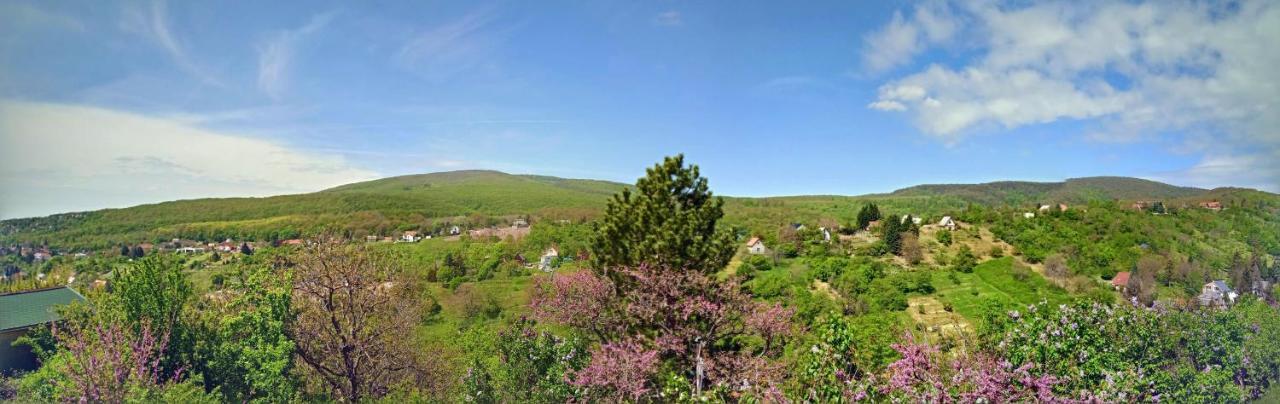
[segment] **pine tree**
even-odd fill
[[[697,166],[684,167],[683,155],[665,158],[663,162],[647,170],[646,176],[638,180],[634,191],[625,189],[608,202],[605,217],[597,224],[591,247],[594,267],[608,273],[610,268],[646,264],[662,266],[667,268],[714,272],[726,266],[734,252],[733,235],[725,228],[717,228],[717,221],[723,217],[723,199],[712,196],[705,178],[701,177]]]
[[[881,234],[881,238],[890,253],[896,254],[900,254],[902,245],[901,240],[901,234],[903,231],[903,225],[902,221],[890,219],[891,220],[882,220],[880,224]]]
[[[246,242],[242,243],[242,244],[240,248],[240,252],[244,255],[252,255],[253,251],[249,245]]]
[[[128,246],[126,245],[121,245],[120,250],[120,254],[122,257],[126,257],[126,258],[131,256],[131,252]]]
[[[144,256],[145,255],[145,251],[143,250],[141,246],[134,246],[132,250],[132,252],[131,257],[136,258],[140,258]]]

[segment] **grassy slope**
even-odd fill
[[[952,282],[943,270],[934,273],[933,284],[936,289],[935,296],[944,303],[950,303],[954,311],[972,320],[980,317],[984,304],[991,299],[1006,307],[1024,306],[1045,300],[1051,303],[1065,303],[1068,298],[1067,292],[1034,273],[1022,280],[1017,279],[1014,275],[1012,258],[1006,257],[980,263],[971,274],[957,274],[958,282]]]
[[[1208,192],[1200,188],[1180,187],[1142,179],[1122,177],[1088,177],[1071,179],[1061,182],[1036,182],[1008,181],[979,184],[955,184],[921,185],[898,190],[889,195],[898,196],[950,196],[973,202],[987,204],[1008,204],[1012,205],[1055,202],[1080,203],[1095,200],[1169,199],[1191,197]]]

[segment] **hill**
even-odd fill
[[[952,196],[971,202],[992,205],[1014,205],[1057,202],[1078,203],[1102,200],[1169,199],[1193,197],[1206,194],[1208,190],[1191,187],[1181,187],[1143,179],[1124,177],[1087,177],[1070,179],[1060,182],[1003,181],[978,184],[938,184],[914,186],[891,192],[890,196]]]
[[[158,242],[175,238],[206,240],[267,240],[292,238],[326,229],[335,229],[355,238],[368,234],[386,235],[403,230],[439,231],[450,223],[478,227],[507,223],[512,216],[527,215],[545,219],[585,220],[599,214],[610,196],[628,185],[606,181],[509,174],[495,171],[469,170],[393,177],[345,185],[313,193],[259,198],[215,198],[174,201],[132,207],[0,221],[0,244],[31,243],[66,249],[102,249],[143,242]],[[726,198],[726,223],[753,232],[769,231],[787,223],[832,219],[842,224],[851,222],[862,204],[873,201],[889,212],[928,217],[957,212],[969,204],[998,205],[1056,202],[1077,203],[1094,200],[1163,199],[1191,205],[1200,197],[1234,202],[1273,196],[1259,191],[1227,188],[1214,190],[1180,187],[1135,178],[1091,177],[1054,183],[1005,181],[982,184],[921,185],[883,194],[860,196],[804,196],[757,198]]]
[[[609,196],[627,186],[619,183],[528,175],[515,175],[492,171],[456,171],[395,177],[345,185],[315,193],[256,198],[216,198],[175,201],[124,208],[54,215],[40,218],[13,219],[0,222],[0,242],[46,243],[77,248],[107,248],[123,243],[166,240],[175,237],[215,240],[224,238],[255,239],[289,238],[325,227],[383,233],[408,228],[428,229],[465,216],[483,226],[501,216],[535,214],[562,217],[581,217],[601,210]]]

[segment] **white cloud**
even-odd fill
[[[339,156],[303,152],[269,141],[192,126],[177,120],[152,117],[94,107],[58,104],[0,101],[0,187],[0,218],[20,217],[198,197],[261,196],[314,191],[346,183],[374,178],[376,173],[355,167]]]
[[[884,111],[906,111],[906,106],[901,103],[897,101],[889,100],[881,100],[870,103],[868,106],[868,108]]]
[[[934,1],[919,4],[914,8],[912,16],[909,20],[900,12],[895,12],[891,21],[883,28],[869,34],[863,38],[863,48],[862,55],[865,68],[873,74],[889,70],[908,62],[915,56],[931,45],[945,43],[951,40],[960,22],[953,16],[946,3]]]
[[[673,10],[660,13],[654,18],[654,23],[663,26],[678,26],[683,25],[683,15],[678,11]]]
[[[156,0],[151,2],[151,6],[145,10],[136,8],[126,9],[125,18],[122,24],[125,30],[142,36],[152,41],[163,49],[180,69],[205,84],[215,85],[220,87],[224,85],[214,74],[198,63],[189,54],[180,39],[172,32],[168,14],[166,1]]]
[[[462,72],[481,67],[490,61],[491,51],[497,42],[489,33],[494,15],[488,10],[481,10],[469,14],[449,23],[417,33],[401,47],[394,57],[393,62],[398,66],[417,73],[426,78],[437,80],[446,79]]]
[[[1173,135],[1194,152],[1206,156],[1203,163],[1185,174],[1208,178],[1228,155],[1239,164],[1250,164],[1274,183],[1280,178],[1276,165],[1262,164],[1269,159],[1240,157],[1276,154],[1280,147],[1280,55],[1275,46],[1280,34],[1280,5],[1265,0],[1225,4],[1193,2],[1093,3],[1067,2],[1015,3],[981,2],[929,8],[939,12],[915,13],[909,18],[897,13],[881,30],[869,35],[863,63],[872,69],[899,67],[942,41],[923,33],[937,30],[939,38],[965,38],[964,46],[974,56],[958,64],[931,65],[884,83],[876,100],[867,106],[882,111],[898,102],[922,131],[950,142],[975,132],[993,129],[1009,129],[1066,120],[1081,120],[1091,127],[1089,139],[1107,141],[1129,141]]]
[[[300,42],[311,34],[324,28],[332,20],[334,13],[330,12],[313,16],[306,25],[293,30],[285,30],[276,34],[258,46],[259,63],[258,78],[258,85],[261,90],[273,99],[279,99],[288,81],[287,74]]]

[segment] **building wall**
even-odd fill
[[[7,331],[0,333],[0,374],[10,375],[17,371],[26,371],[35,370],[39,364],[34,355],[27,346],[13,346],[13,341],[26,334],[27,328]]]

